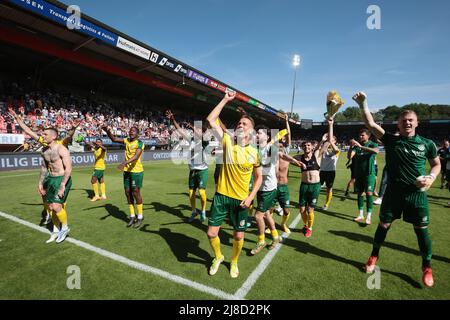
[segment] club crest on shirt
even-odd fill
[[[424,151],[425,149],[425,145],[422,144],[418,146],[418,148],[420,151]]]

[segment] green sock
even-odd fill
[[[423,261],[423,266],[429,266],[432,256],[432,243],[428,230],[428,228],[414,228],[414,230],[416,234],[419,246]]]
[[[367,202],[366,206],[367,208],[367,212],[372,212],[373,204],[373,195],[368,195],[366,196],[367,198]]]
[[[364,206],[364,199],[362,195],[358,195],[358,199],[357,200],[358,204],[358,208],[359,210],[363,210]]]
[[[380,248],[384,241],[386,237],[388,230],[379,225],[378,226],[374,237],[373,248],[371,256],[377,256],[378,258]]]

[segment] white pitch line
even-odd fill
[[[127,258],[89,244],[85,242],[68,237],[65,241],[69,242],[77,246],[96,253],[105,257],[124,264],[136,269],[159,276],[176,283],[181,284],[199,291],[207,293],[222,299],[233,300],[242,299],[236,296],[214,288],[195,282],[153,267],[131,260]],[[0,211],[0,216],[38,231],[43,233],[50,234],[50,232],[46,229],[37,225]]]
[[[235,292],[234,296],[238,299],[245,299],[245,297],[252,288],[262,274],[270,263],[276,254],[281,248],[283,244],[283,242],[272,250],[267,253],[260,263],[256,268],[250,275],[241,287]],[[294,220],[289,227],[290,229],[294,229],[299,222],[301,218],[300,214]],[[290,237],[288,234],[286,238]]]
[[[3,178],[10,178],[10,177],[12,178],[22,176],[36,175],[37,177],[38,173],[36,172],[34,172],[32,173],[17,174],[13,175],[2,175],[1,174],[0,179]]]

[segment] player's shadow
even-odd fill
[[[289,238],[284,240],[283,244],[295,248],[295,250],[300,252],[304,254],[312,254],[318,256],[322,258],[334,260],[352,266],[362,273],[365,273],[364,269],[365,263],[357,261],[352,260],[338,255],[311,245],[311,244]],[[405,274],[384,269],[381,271],[398,277],[411,285],[416,288],[423,288],[420,284],[409,276]]]
[[[47,213],[45,209],[42,209],[41,214],[41,219],[39,223],[39,226],[43,226],[49,230],[51,231],[53,230],[53,226],[52,222],[45,224]],[[30,206],[43,206],[43,203],[41,202],[37,203],[21,203],[19,204]]]
[[[177,193],[165,193],[168,195],[183,195],[187,197],[190,195],[186,192],[179,192]]]
[[[346,231],[342,231],[330,230],[329,232],[337,236],[344,237],[351,240],[358,242],[365,242],[373,245],[373,239],[372,237],[356,233]],[[419,251],[402,245],[390,242],[385,241],[382,246],[385,247],[407,253],[419,256],[421,255]],[[433,254],[433,260],[442,261],[440,262],[450,263],[450,258],[439,256]]]
[[[450,200],[450,198],[448,197],[443,197],[435,196],[427,194],[427,196],[429,203],[441,206],[448,207],[447,201],[446,203],[442,202],[442,200],[446,200],[446,201]]]
[[[336,212],[328,210],[324,210],[320,208],[316,208],[315,211],[328,216],[333,217],[340,219],[349,221],[354,222],[354,217],[349,215],[338,212]],[[366,227],[368,226],[364,223],[357,223],[362,227]]]
[[[184,234],[173,232],[168,228],[162,228],[158,231],[147,230],[149,224],[146,224],[139,229],[139,230],[146,233],[155,234],[160,236],[166,241],[170,248],[172,252],[179,262],[186,263],[196,263],[205,265],[206,269],[211,258],[210,254],[204,250],[200,248],[200,241],[196,239],[189,237]]]
[[[73,188],[70,190],[77,191],[85,191],[87,195],[87,198],[91,198],[90,199],[94,197],[94,191],[90,189],[73,189]]]
[[[179,204],[175,206],[169,206],[163,203],[155,201],[145,205],[149,206],[151,206],[144,209],[145,210],[149,210],[153,209],[156,212],[166,212],[171,214],[177,217],[186,222],[187,222],[189,217],[185,216],[182,211],[186,211],[191,212],[191,207],[184,204]]]
[[[42,202],[36,203],[22,203],[24,202],[20,203],[20,204],[30,206],[43,206],[43,203]]]
[[[152,206],[146,210],[152,209],[156,212],[166,212],[173,215],[177,217],[182,221],[178,222],[166,223],[160,225],[163,226],[173,225],[180,224],[189,224],[201,230],[206,234],[208,227],[207,223],[201,222],[197,216],[194,221],[190,223],[188,221],[191,214],[191,207],[187,205],[183,204],[179,204],[176,206],[169,206],[159,202],[153,202],[146,205]],[[232,228],[225,221],[219,232],[219,236],[221,240],[221,244],[229,246],[233,246],[233,232]],[[189,216],[185,216],[182,211],[188,212]],[[209,216],[209,212],[207,212],[207,217]]]
[[[450,200],[450,197],[443,197],[431,195],[427,194],[427,196],[429,199],[442,200]]]
[[[356,199],[349,196],[345,196],[345,190],[338,189],[334,189],[333,187],[333,198],[339,199],[340,201],[353,200],[353,201],[356,200]],[[324,194],[326,194],[326,189],[324,189]],[[351,191],[349,194],[353,194]]]
[[[99,208],[104,208],[108,213],[107,215],[100,218],[100,220],[104,220],[108,218],[108,217],[112,217],[122,221],[127,222],[129,221],[129,218],[127,214],[116,206],[111,204],[105,204],[105,205],[87,208],[83,210],[86,211],[91,210]]]
[[[163,225],[169,225],[189,223],[188,220],[190,216],[191,212],[191,207],[184,204],[179,204],[175,206],[169,206],[160,202],[151,202],[146,210],[152,209],[156,212],[165,212],[173,215],[179,218],[181,222],[162,224]],[[207,225],[206,225],[200,221],[198,215],[195,220],[190,224],[195,227],[200,229],[205,232],[207,231]],[[189,216],[184,216],[183,211],[189,212]]]
[[[181,192],[177,193],[167,193],[167,195],[184,195],[187,199],[189,196],[190,195],[186,192]],[[201,200],[200,196],[197,189],[196,195],[196,199],[199,203]],[[212,199],[207,198],[207,202],[212,202]]]

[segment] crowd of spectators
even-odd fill
[[[106,137],[106,134],[99,128],[104,124],[108,125],[116,136],[121,137],[126,136],[132,126],[138,127],[140,131],[140,139],[155,139],[158,145],[167,145],[175,128],[165,116],[164,109],[135,103],[124,99],[117,101],[98,101],[71,93],[54,92],[50,90],[34,91],[27,92],[16,83],[11,83],[10,94],[0,95],[0,133],[22,133],[21,128],[14,119],[8,116],[8,109],[12,107],[32,130],[38,132],[49,126],[57,128],[62,137],[76,124],[80,123],[77,129],[77,136],[90,137]],[[177,116],[181,124],[192,120],[188,115]]]
[[[8,116],[7,108],[13,108],[33,131],[40,132],[46,127],[56,127],[63,138],[74,125],[79,123],[75,137],[107,137],[100,127],[105,124],[109,126],[114,134],[119,137],[125,137],[132,126],[138,127],[140,131],[140,139],[152,139],[157,146],[168,147],[176,142],[171,140],[171,136],[175,129],[174,125],[166,118],[163,107],[151,106],[139,102],[122,99],[109,100],[99,99],[93,94],[84,95],[60,90],[28,90],[14,82],[2,85],[4,92],[0,92],[0,133],[22,133],[21,128],[14,119]],[[309,130],[301,129],[293,134],[293,148],[298,150],[304,140],[318,140],[326,130],[326,126],[316,126]],[[441,141],[449,136],[449,128],[444,126],[442,128],[422,123],[419,128],[419,134],[431,139],[439,145]],[[355,126],[337,127],[335,131],[339,147],[345,149],[349,144],[349,139],[358,138],[358,132],[363,126]],[[177,114],[177,119],[181,126],[194,121],[188,114]],[[395,130],[395,126],[386,130]]]

